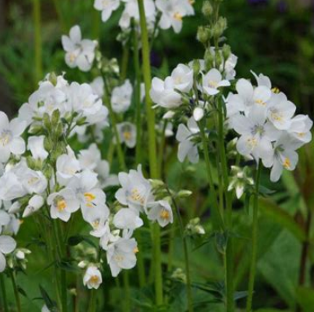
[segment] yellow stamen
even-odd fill
[[[281,92],[280,91],[279,88],[275,87],[271,89],[272,92],[277,94]]]
[[[63,199],[62,199],[58,201],[57,204],[57,208],[59,212],[60,212],[66,209],[67,205],[65,200]]]
[[[170,216],[170,215],[169,211],[168,211],[164,209],[162,209],[162,211],[160,213],[160,217],[165,220],[169,220]]]
[[[178,21],[182,21],[183,17],[179,12],[176,12],[173,17],[175,18],[173,19],[176,19]]]
[[[290,169],[291,167],[291,162],[289,158],[285,158],[283,165],[285,169]]]
[[[135,254],[139,252],[139,251],[138,247],[135,247],[133,251],[134,253]]]
[[[123,131],[123,136],[125,140],[130,140],[132,136],[131,132],[127,131],[125,131],[124,133]]]
[[[97,275],[93,275],[93,277],[92,275],[89,281],[91,284],[98,284],[99,280],[99,277]]]
[[[247,139],[247,144],[252,148],[256,147],[257,144],[257,140],[254,138],[251,138]]]
[[[84,193],[84,194],[85,199],[89,202],[92,202],[96,197],[94,194],[90,193]]]
[[[265,106],[266,104],[263,100],[259,99],[257,99],[256,101],[255,99],[255,103],[259,104],[260,105]]]
[[[136,188],[132,190],[131,193],[131,199],[135,201],[140,202],[142,204],[144,204],[144,199],[140,194],[139,192]]]

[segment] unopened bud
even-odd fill
[[[231,54],[231,49],[229,45],[225,44],[224,45],[222,48],[222,51],[225,62],[230,56]]]
[[[48,80],[55,86],[57,85],[57,75],[53,72],[49,74]]]
[[[44,113],[43,118],[43,123],[45,127],[48,131],[50,131],[52,127],[51,126],[50,116],[46,113]]]
[[[44,149],[49,152],[50,151],[52,150],[53,146],[53,144],[50,138],[49,137],[45,137],[44,140]]]
[[[208,28],[204,26],[200,26],[199,28],[198,26],[197,36],[197,40],[203,44],[207,44],[210,39],[210,32]]]
[[[194,77],[198,76],[199,73],[201,68],[200,61],[198,60],[194,60],[193,63],[193,69]]]
[[[202,11],[203,15],[207,18],[210,18],[212,16],[213,12],[213,8],[210,2],[211,1],[204,1],[203,4]]]
[[[192,195],[192,191],[188,190],[182,190],[178,192],[177,195],[178,198],[186,198]]]
[[[55,127],[58,123],[60,119],[60,112],[57,108],[57,110],[54,110],[52,114],[51,121],[53,127]]]

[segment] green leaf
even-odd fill
[[[296,298],[298,303],[301,307],[303,312],[313,312],[314,306],[314,290],[310,288],[303,287],[299,287],[296,291]]]
[[[56,312],[58,311],[57,308],[56,302],[55,302],[52,300],[51,299],[45,290],[40,284],[39,286],[40,290],[42,297],[42,298],[44,301],[48,309],[52,312]]]
[[[306,239],[306,235],[303,228],[294,220],[292,216],[291,216],[279,206],[275,203],[272,201],[268,199],[260,198],[259,201],[259,206],[261,211],[269,218],[273,221],[277,223],[290,232],[301,242],[305,240]]]

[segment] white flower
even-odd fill
[[[305,144],[310,142],[312,139],[312,135],[311,131],[310,131],[313,125],[313,121],[306,115],[297,115],[291,120],[291,124],[289,129],[288,130],[289,134],[294,140],[294,144],[297,144],[298,148]]]
[[[260,158],[262,160],[265,167],[271,167],[271,160],[273,156],[274,152],[272,145],[272,143],[278,139],[280,133],[270,122],[266,121],[266,116],[260,113],[259,109],[251,109],[251,110],[248,116],[239,115],[234,117],[233,126],[235,131],[241,135],[241,136],[237,142],[237,149],[240,154],[244,156],[253,156],[257,162]]]
[[[182,99],[180,94],[176,92],[175,93],[173,80],[170,76],[164,81],[160,79],[155,77],[152,81],[152,86],[150,91],[150,95],[153,102],[162,107],[170,109],[173,108],[179,107],[182,103]]]
[[[82,39],[80,27],[78,25],[71,27],[69,37],[64,35],[62,37],[62,43],[63,47],[66,52],[65,59],[66,64],[71,68],[77,67],[83,71],[88,71],[91,69],[95,56],[95,50],[97,43],[94,41],[86,39]]]
[[[187,93],[192,89],[193,85],[193,71],[190,67],[183,64],[179,64],[172,72],[171,76],[173,83],[174,90],[175,89],[177,89],[182,92]]]
[[[3,235],[1,236],[0,237],[0,273],[4,271],[6,267],[6,260],[5,255],[9,254],[9,253],[13,252],[16,247],[16,243],[14,239],[12,237],[4,235]]]
[[[50,311],[46,305],[44,305],[41,310],[41,312],[50,312]]]
[[[117,124],[117,129],[119,134],[120,140],[121,143],[125,143],[127,147],[132,148],[134,148],[136,144],[136,129],[135,125],[129,122],[122,122],[124,123]]]
[[[25,209],[23,214],[23,218],[25,218],[31,215],[37,211],[44,205],[44,201],[43,197],[38,195],[34,195],[29,201],[28,205]]]
[[[68,183],[80,170],[81,169],[79,161],[75,158],[75,155],[71,153],[72,154],[65,154],[58,157],[56,164],[57,173],[56,174],[58,183],[63,186],[67,185]]]
[[[298,159],[298,155],[295,150],[298,148],[298,144],[294,144],[293,140],[287,133],[283,133],[275,144],[274,148],[273,161],[270,178],[272,182],[277,182],[282,174],[283,169],[290,170],[288,171],[293,171],[297,165]]]
[[[91,144],[87,150],[82,150],[79,155],[78,157],[80,165],[82,169],[87,169],[94,170],[97,166],[97,165],[101,160],[101,154],[96,144]]]
[[[106,205],[106,195],[101,189],[97,187],[98,180],[97,179],[97,174],[89,170],[84,170],[82,173],[74,177],[73,178],[68,185],[69,188],[72,189],[81,207],[82,214],[85,221],[90,222],[94,221],[96,215],[98,219],[101,215],[103,218],[107,219],[109,215],[109,209]]]
[[[171,26],[177,34],[182,30],[182,20],[184,16],[190,15],[194,15],[194,11],[191,5],[188,0],[156,0],[156,7],[161,11],[162,15],[159,24],[160,28],[165,29],[169,29]]]
[[[90,84],[91,87],[94,93],[95,94],[100,98],[102,98],[104,95],[104,87],[105,87],[103,78],[100,76],[98,77],[96,77]]]
[[[25,151],[25,143],[21,136],[25,129],[27,125],[25,121],[22,121],[18,119],[13,119],[10,123],[6,114],[0,111],[0,162],[4,163],[8,161],[12,152],[13,155],[22,155]]]
[[[12,170],[9,171],[5,172],[3,176],[0,179],[0,200],[10,201],[24,196],[28,193],[27,192],[21,182],[19,178]]]
[[[44,175],[41,171],[35,171],[30,169],[26,167],[24,173],[20,172],[21,176],[21,181],[24,187],[30,195],[31,193],[39,194],[43,193],[46,189],[48,185],[48,181]]]
[[[94,4],[94,8],[97,10],[102,11],[102,21],[105,22],[109,19],[113,11],[114,11],[118,8],[120,4],[120,0],[95,0]]]
[[[122,113],[126,112],[129,108],[131,104],[133,91],[133,87],[128,79],[124,82],[124,84],[118,87],[115,87],[112,92],[111,99],[112,108],[114,112],[118,113]]]
[[[138,4],[137,0],[121,0],[126,3],[125,8],[123,12],[119,22],[119,26],[123,29],[129,28],[131,23],[131,19],[134,18],[135,21],[139,22],[140,18],[139,13]],[[156,10],[155,5],[153,0],[146,0],[142,3],[144,3],[145,15],[147,23],[150,24],[155,20]]]
[[[278,130],[286,130],[290,128],[291,124],[291,119],[296,111],[296,107],[292,102],[288,101],[286,96],[282,93],[277,94],[273,93],[268,105],[268,110],[267,114],[268,118]]]
[[[6,211],[0,210],[0,236],[1,234],[2,233],[4,228],[9,224],[11,219],[9,214]]]
[[[83,281],[84,286],[87,286],[88,289],[98,289],[99,287],[102,283],[102,277],[101,273],[97,267],[92,265],[87,268],[87,269],[84,276]]]
[[[28,138],[28,151],[29,149],[31,153],[33,158],[36,159],[44,160],[48,157],[48,153],[44,148],[44,136],[33,136]]]
[[[127,206],[130,208],[140,212],[145,211],[147,204],[153,201],[152,191],[152,187],[149,181],[145,179],[142,173],[141,165],[138,165],[137,171],[133,170],[130,170],[129,174],[121,172],[118,176],[120,183],[122,187],[116,192],[115,196],[118,201],[123,205]]]
[[[110,174],[110,169],[108,161],[104,160],[100,160],[102,161],[99,161],[96,168],[95,167],[95,171],[98,175],[98,180],[100,185],[103,189],[110,186],[114,186],[119,185],[119,181],[117,175],[115,174]]]
[[[126,238],[121,238],[108,246],[107,255],[107,261],[110,267],[111,271],[113,277],[115,277],[119,274],[122,269],[132,269],[136,264],[137,259],[135,255],[138,251],[137,247],[137,243],[134,238],[130,239]]]
[[[158,222],[161,227],[164,227],[170,223],[173,223],[173,215],[171,207],[168,201],[162,200],[160,200],[152,205],[149,210],[147,214],[149,220],[156,221]]]
[[[79,209],[80,205],[72,189],[68,188],[64,189],[59,192],[50,194],[47,201],[50,206],[51,206],[50,211],[51,218],[56,219],[60,219],[66,222],[70,219],[72,213],[76,212]]]
[[[204,109],[200,107],[196,107],[193,112],[193,117],[196,122],[200,121],[204,116]]]
[[[221,74],[217,69],[213,68],[207,74],[203,75],[202,86],[202,90],[207,94],[211,96],[215,95],[219,93],[219,88],[222,87],[230,86],[230,82],[227,80],[223,80]]]
[[[197,163],[199,160],[199,156],[198,149],[196,145],[193,141],[193,136],[194,136],[199,133],[199,129],[193,117],[191,117],[188,121],[187,128],[185,125],[181,124],[179,125],[177,133],[176,138],[179,142],[178,153],[178,158],[180,162],[183,162],[186,157],[188,157],[189,161],[193,163]]]
[[[137,211],[132,210],[128,208],[121,208],[115,215],[113,220],[113,224],[114,224],[116,228],[121,229],[135,230],[143,225],[143,221],[139,216]]]

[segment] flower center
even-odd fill
[[[130,140],[132,135],[131,136],[131,132],[127,131],[126,130],[123,134],[124,139],[126,140]]]
[[[217,82],[213,80],[209,80],[208,84],[209,86],[209,87],[213,88],[217,88],[218,84]]]
[[[69,60],[72,64],[73,63],[75,62],[77,57],[76,56],[74,53],[70,53],[69,56]]]
[[[283,121],[283,117],[281,113],[276,110],[275,110],[271,112],[271,118],[276,121],[280,122]]]
[[[169,210],[168,212],[166,209],[162,209],[160,213],[160,217],[165,220],[169,220],[170,216]]]
[[[283,165],[285,169],[290,169],[291,167],[291,162],[289,158],[285,158]]]
[[[0,136],[0,143],[3,147],[9,144],[12,138],[12,134],[11,131],[7,130],[3,130]]]
[[[131,199],[137,202],[140,202],[143,206],[144,202],[144,199],[139,192],[137,188],[134,188],[131,192]]]
[[[117,256],[116,254],[114,258],[117,263],[118,261],[118,263],[123,261],[124,260],[124,256],[123,256],[119,254],[117,254]]]
[[[174,19],[178,21],[182,21],[183,16],[181,16],[183,15],[178,12],[176,12],[173,17],[174,17]]]
[[[252,138],[248,138],[247,141],[248,146],[253,149],[254,148],[257,146],[257,139],[253,137]]]
[[[93,275],[93,277],[92,275],[89,281],[91,284],[98,284],[99,282],[99,277],[97,275]]]
[[[36,183],[37,181],[38,183],[39,178],[37,177],[32,177],[28,180],[28,184],[32,185]]]
[[[59,212],[61,212],[65,210],[67,206],[65,199],[59,199],[57,202],[57,208]]]
[[[84,196],[86,200],[87,201],[86,206],[90,208],[93,208],[93,203],[92,203],[94,199],[95,201],[96,197],[94,194],[90,193],[84,193]]]
[[[265,106],[266,104],[263,100],[259,99],[257,99],[256,98],[255,103],[259,105]]]

